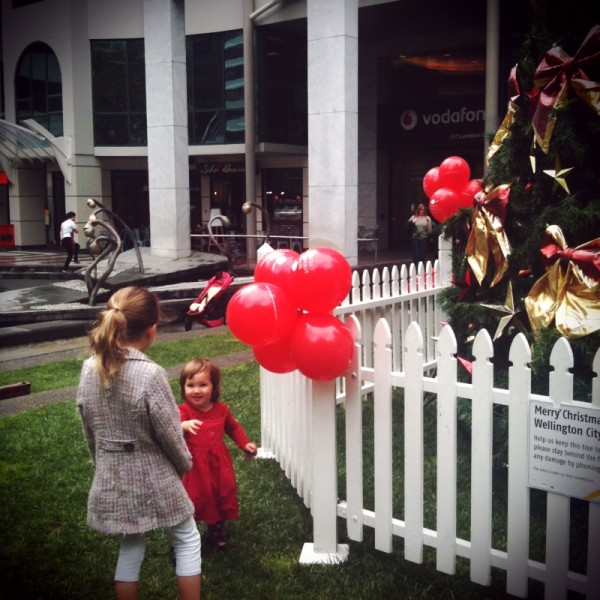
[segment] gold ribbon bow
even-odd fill
[[[486,157],[486,163],[489,164],[492,158],[500,148],[504,142],[511,134],[510,130],[513,124],[516,114],[519,109],[528,105],[531,108],[537,101],[539,91],[534,87],[528,92],[522,93],[519,81],[519,66],[515,65],[511,70],[508,80],[508,88],[509,100],[506,114],[489,147]]]
[[[497,284],[502,278],[508,266],[508,258],[511,248],[503,226],[510,189],[509,184],[502,184],[486,194],[480,193],[476,195],[472,226],[465,250],[468,262],[480,286],[486,274],[490,255],[494,260],[496,272],[490,287]]]
[[[600,329],[600,237],[572,249],[568,248],[561,229],[554,224],[546,228],[545,243],[541,250],[547,265],[545,274],[534,284],[525,300],[525,305],[533,331],[549,326],[554,318],[556,328],[563,336],[572,339],[586,336]]]
[[[534,76],[534,84],[541,90],[539,100],[532,121],[536,139],[544,153],[548,153],[551,138],[556,121],[556,117],[551,114],[565,103],[570,88],[597,116],[600,116],[600,82],[591,81],[584,71],[584,68],[592,72],[600,67],[600,25],[595,25],[590,31],[573,58],[557,45],[547,52],[537,69]]]

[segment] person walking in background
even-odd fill
[[[413,257],[413,261],[417,266],[419,262],[426,262],[428,240],[432,230],[431,218],[426,213],[426,209],[425,205],[421,203],[417,207],[413,215],[409,218],[408,223],[411,233],[411,245]]]
[[[76,224],[76,213],[70,211],[65,216],[65,220],[61,223],[60,230],[60,234],[61,244],[65,249],[67,253],[67,257],[64,264],[63,272],[69,272],[69,264],[73,258],[75,263],[78,263],[78,254],[79,246],[76,242],[75,236],[78,232]]]
[[[174,550],[179,593],[182,600],[199,600],[201,588],[201,544],[199,531],[193,517],[194,509],[180,478],[191,468],[191,458],[183,437],[176,403],[165,370],[143,354],[155,339],[160,313],[158,297],[144,288],[127,286],[114,293],[89,336],[92,356],[83,363],[76,401],[95,471],[88,499],[87,521],[90,528],[106,534],[117,534],[120,538],[120,551],[115,573],[116,596],[118,600],[133,600],[137,598],[139,574],[145,551],[145,533],[162,527],[168,530]]]
[[[257,451],[256,445],[249,441],[247,434],[226,405],[220,401],[222,382],[221,372],[217,365],[208,360],[197,358],[188,362],[183,368],[180,375],[181,394],[184,402],[179,405],[182,431],[193,458],[193,468],[184,475],[183,483],[195,507],[194,519],[208,523],[207,544],[226,549],[224,530],[225,521],[239,518],[239,508],[233,464],[224,439],[224,432],[249,456],[254,456]]]

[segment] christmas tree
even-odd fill
[[[567,336],[575,357],[576,398],[585,400],[591,392],[592,360],[600,344],[600,2],[582,0],[571,5],[550,0],[533,1],[534,22],[522,48],[518,64],[508,73],[510,101],[505,119],[490,144],[487,173],[481,184],[483,191],[476,197],[473,208],[463,209],[442,223],[443,234],[453,240],[453,285],[443,292],[442,302],[459,344],[459,356],[468,361],[474,334],[485,327],[494,339],[494,361],[499,379],[507,378],[508,351],[516,333],[525,333],[532,348],[533,392],[547,393],[549,353],[558,337]]]

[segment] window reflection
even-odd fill
[[[243,36],[241,31],[230,31],[188,37],[187,44],[189,144],[209,144],[242,143],[244,139],[244,87]]]
[[[25,120],[30,118],[34,119],[54,135],[63,136],[62,83],[60,67],[56,56],[49,46],[43,43],[39,42],[30,45],[24,52],[17,67],[17,75],[15,81],[15,98],[17,117],[17,121]]]

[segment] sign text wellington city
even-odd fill
[[[600,502],[600,410],[591,406],[587,408],[580,405],[564,404],[558,405],[546,402],[530,402],[529,442],[529,480],[530,486],[574,497]]]

